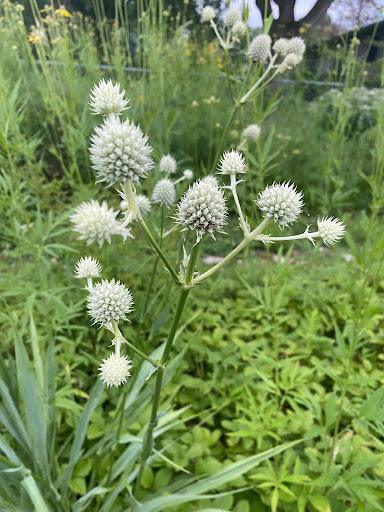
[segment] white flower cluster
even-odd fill
[[[255,142],[258,140],[261,131],[259,126],[256,124],[251,124],[246,127],[243,131],[243,136],[250,142]]]
[[[298,218],[302,210],[304,204],[302,200],[303,195],[302,192],[297,192],[295,185],[285,182],[283,183],[273,183],[273,185],[267,187],[261,192],[259,194],[256,204],[263,213],[265,217],[270,217],[281,227],[287,226]]]
[[[226,223],[227,209],[224,194],[220,187],[211,180],[197,180],[188,190],[181,199],[177,205],[176,218],[177,222],[185,227],[196,231],[197,241],[199,241],[204,233],[208,233],[212,236],[215,231],[222,232],[223,227]]]
[[[253,61],[258,62],[265,62],[271,55],[271,45],[272,41],[270,36],[267,34],[262,34],[257,36],[252,40],[250,44],[247,52],[247,56]]]
[[[230,150],[232,151],[225,152],[222,156],[220,160],[219,167],[219,173],[225,175],[229,175],[239,173],[246,173],[246,164],[245,160],[243,156],[240,152],[234,150]]]
[[[127,377],[131,376],[129,371],[132,367],[132,361],[128,360],[126,356],[121,356],[113,352],[107,359],[103,359],[103,365],[102,363],[99,369],[100,375],[101,380],[109,387],[114,386],[118,387],[126,382]]]
[[[113,280],[103,280],[90,289],[87,301],[88,312],[92,319],[94,324],[98,323],[101,326],[106,326],[113,320],[117,322],[121,319],[127,320],[126,315],[133,310],[133,299],[130,290],[118,281]]]
[[[345,226],[339,219],[331,217],[324,217],[326,218],[319,219],[317,223],[318,227],[319,234],[327,246],[332,245],[336,243],[341,240],[345,232]]]
[[[75,278],[83,278],[90,279],[100,277],[102,269],[101,264],[94,258],[90,257],[86,257],[80,259],[75,266]]]
[[[160,161],[159,166],[159,170],[167,175],[173,174],[176,173],[177,168],[177,164],[176,161],[171,155],[167,154],[168,155],[163,155]]]
[[[176,191],[174,183],[168,178],[164,178],[157,182],[154,188],[152,195],[152,203],[158,204],[167,208],[169,208],[176,203]]]
[[[120,115],[123,111],[127,109],[128,101],[124,99],[125,91],[120,92],[120,84],[113,85],[111,78],[106,83],[104,79],[101,79],[98,85],[95,84],[90,95],[90,106],[94,114],[106,115],[113,114]]]
[[[218,28],[214,20],[216,16],[215,10],[210,6],[205,6],[202,11],[202,21],[210,24],[214,31],[218,39],[219,44],[226,50],[231,49],[235,43],[239,42],[240,38],[244,37],[247,32],[247,26],[243,19],[242,12],[235,8],[229,6],[225,14],[223,22],[225,36],[221,36],[218,30]]]
[[[237,23],[242,22],[242,13],[237,9],[230,7],[229,7],[225,14],[224,19],[224,26],[233,27],[237,24]]]
[[[71,222],[74,224],[74,231],[80,234],[79,240],[86,240],[87,246],[96,241],[101,248],[104,241],[111,242],[111,235],[121,235],[125,241],[127,237],[133,237],[130,232],[130,228],[124,227],[116,218],[119,212],[109,208],[105,201],[101,204],[95,200],[81,203],[70,217]]]
[[[205,22],[209,22],[213,20],[216,16],[216,13],[213,7],[209,6],[205,6],[202,11],[202,20]]]

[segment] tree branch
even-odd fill
[[[302,25],[305,24],[313,25],[317,25],[323,18],[326,14],[328,9],[334,0],[318,0],[313,7],[309,13],[298,22]]]

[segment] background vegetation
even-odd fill
[[[347,223],[346,241],[333,251],[299,241],[294,245],[259,247],[223,271],[215,282],[197,289],[174,348],[184,358],[180,371],[170,366],[167,405],[157,436],[158,457],[145,474],[143,497],[186,491],[195,497],[188,505],[165,505],[147,510],[191,511],[217,509],[239,512],[279,511],[284,512],[375,512],[384,508],[384,379],[383,375],[384,235],[382,224],[384,177],[384,108],[380,62],[376,62],[374,72],[356,59],[357,43],[332,53],[324,47],[324,58],[300,66],[291,83],[278,83],[235,119],[226,146],[235,148],[241,141],[241,130],[251,121],[261,125],[262,135],[257,144],[244,148],[249,164],[248,182],[240,187],[248,214],[258,215],[252,200],[259,189],[275,180],[293,180],[304,193],[307,205],[300,226],[316,221],[316,213],[339,216]],[[124,389],[105,390],[99,383],[96,370],[105,353],[106,334],[91,327],[84,313],[84,294],[73,277],[73,265],[85,250],[69,227],[68,215],[78,203],[94,197],[94,180],[88,157],[89,137],[95,122],[88,111],[89,88],[103,76],[121,82],[130,100],[129,116],[148,133],[156,161],[168,151],[176,158],[180,169],[192,168],[196,177],[214,173],[213,160],[231,106],[224,76],[225,62],[210,33],[194,29],[183,10],[172,16],[152,2],[145,8],[139,4],[135,38],[128,29],[127,13],[122,7],[111,22],[105,19],[101,3],[96,3],[96,20],[50,8],[40,12],[32,2],[35,27],[26,26],[21,5],[5,1],[0,4],[0,213],[2,220],[0,266],[2,354],[0,361],[0,510],[32,511],[71,510],[129,511],[130,489],[139,452],[138,440],[148,420],[153,381],[144,381],[150,370],[134,356],[134,377]],[[156,296],[144,307],[154,256],[138,232],[135,239],[122,246],[90,247],[87,253],[102,260],[105,276],[119,278],[133,290],[137,309],[124,336],[146,351],[154,352],[163,341],[172,307],[172,293],[160,269],[155,282]],[[302,442],[217,486],[208,476],[241,459],[300,438]],[[207,256],[219,256],[236,241],[236,218],[230,219],[232,236],[205,245]],[[117,196],[98,184],[96,197],[118,208]],[[318,78],[345,84],[337,89],[307,83]],[[193,475],[204,476],[199,492],[190,481]],[[157,170],[145,185],[148,195],[159,175]],[[234,66],[240,70],[241,51],[233,54]],[[123,423],[116,419],[121,406],[125,410]],[[169,252],[178,250],[170,237]]]

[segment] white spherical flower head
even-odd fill
[[[89,289],[89,294],[87,298],[87,302],[88,312],[92,319],[94,324],[98,323],[101,327],[108,324],[113,320],[117,322],[121,319],[127,320],[126,314],[130,313],[133,309],[134,301],[130,290],[118,281],[112,279],[111,281],[105,280],[96,284],[93,288]]]
[[[243,135],[248,141],[252,142],[256,142],[258,140],[261,131],[259,126],[256,124],[251,124],[246,127],[243,131]]]
[[[319,219],[317,223],[318,227],[319,234],[327,246],[332,245],[340,241],[343,236],[345,232],[345,226],[338,218],[328,217],[324,217],[326,218]]]
[[[137,196],[136,197],[136,201],[139,211],[142,216],[146,215],[150,212],[151,208],[151,203],[148,197],[144,195],[139,195]]]
[[[298,37],[294,37],[294,38],[289,39],[287,43],[287,54],[292,53],[297,55],[301,57],[305,54],[306,47],[305,43],[302,38]]]
[[[291,69],[297,66],[302,60],[302,56],[292,53],[288,53],[285,57],[281,64],[282,68],[285,69]]]
[[[236,36],[241,37],[242,37],[246,34],[247,28],[246,24],[242,21],[237,21],[233,26],[233,32]]]
[[[120,92],[120,84],[113,85],[112,80],[106,81],[102,78],[97,85],[95,84],[90,94],[90,103],[91,109],[94,114],[99,114],[104,115],[115,114],[120,115],[123,111],[127,109],[128,101],[124,99],[125,91]]]
[[[210,185],[213,186],[219,187],[219,183],[216,177],[212,175],[207,175],[207,176],[201,179],[201,181]]]
[[[239,173],[245,173],[247,165],[244,158],[240,152],[234,150],[230,150],[232,151],[225,152],[220,159],[220,162],[218,167],[219,173],[225,175],[229,175]]]
[[[120,356],[114,353],[107,358],[108,359],[103,359],[103,363],[100,366],[99,370],[101,379],[108,387],[115,386],[117,387],[126,382],[127,377],[131,376],[129,370],[132,368],[131,361],[126,358],[126,356]]]
[[[159,164],[159,169],[160,171],[165,173],[166,174],[172,174],[176,173],[177,168],[177,164],[175,159],[170,155],[168,155],[170,154],[162,156],[162,157]]]
[[[276,40],[273,46],[273,51],[279,55],[285,56],[287,54],[288,50],[288,39],[284,38],[280,38]]]
[[[87,257],[79,259],[75,266],[75,278],[96,278],[101,276],[102,267],[98,260],[94,258],[90,257]]]
[[[266,34],[262,34],[255,37],[251,42],[247,52],[247,56],[254,61],[259,62],[265,62],[270,55],[271,49],[271,37]]]
[[[215,184],[206,180],[198,180],[191,186],[181,199],[177,205],[176,218],[177,222],[183,226],[192,230],[196,230],[197,240],[198,242],[205,232],[209,233],[213,238],[216,231],[222,232],[222,229],[226,222],[227,211],[226,202],[223,191]]]
[[[237,23],[242,21],[242,15],[240,11],[234,8],[230,7],[226,12],[224,19],[224,25],[230,27],[234,27]]]
[[[295,221],[302,211],[302,208],[304,204],[302,200],[303,195],[297,191],[295,185],[288,182],[281,183],[274,183],[270,186],[268,186],[261,192],[259,194],[256,204],[263,213],[264,217],[271,218],[281,227],[283,227]]]
[[[90,155],[92,166],[96,171],[99,182],[105,182],[109,185],[120,183],[125,183],[128,179],[137,185],[142,178],[146,178],[148,172],[153,166],[153,161],[151,157],[152,148],[147,143],[148,137],[143,134],[139,127],[128,121],[120,122],[120,119],[106,118],[103,123],[95,128],[95,133],[91,138]]]
[[[209,6],[207,6],[203,8],[202,13],[202,18],[203,22],[209,22],[213,20],[216,16],[216,13],[213,7]]]
[[[119,212],[109,208],[105,200],[101,205],[98,201],[93,200],[81,203],[76,209],[74,213],[69,217],[74,226],[73,230],[80,234],[79,240],[86,240],[88,245],[96,241],[101,248],[104,241],[111,242],[111,235],[121,234],[125,240],[128,236],[132,236],[129,228],[124,228],[116,219]]]
[[[188,180],[189,181],[193,179],[193,175],[194,175],[192,170],[188,169],[186,169],[183,173],[184,178]]]
[[[176,193],[175,186],[173,182],[167,178],[165,178],[156,183],[152,195],[152,203],[158,204],[170,208],[176,201]]]

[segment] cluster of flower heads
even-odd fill
[[[118,324],[119,320],[127,320],[127,316],[133,309],[133,298],[131,292],[125,285],[114,279],[109,281],[104,279],[94,285],[92,279],[101,277],[102,268],[99,262],[95,258],[89,257],[79,259],[75,266],[75,278],[84,278],[88,280],[88,284],[86,288],[88,292],[87,301],[87,306],[88,312],[94,324],[98,324],[101,327],[105,327],[114,332]],[[118,386],[126,382],[126,378],[130,376],[131,361],[125,356],[120,355],[121,340],[116,337],[113,343],[115,350],[100,366],[100,378],[109,386]]]
[[[223,37],[219,34],[217,25],[214,20],[216,17],[216,12],[214,8],[210,6],[205,6],[202,11],[202,18],[203,22],[210,23],[218,39],[220,45],[225,49],[229,49],[233,47],[235,43],[239,41],[247,32],[247,26],[243,19],[242,12],[235,8],[229,7],[226,12],[224,18],[223,23],[225,34]]]
[[[286,69],[290,69],[298,65],[302,60],[306,47],[302,38],[298,37],[294,37],[290,39],[280,38],[272,45],[272,38],[267,34],[261,34],[252,39],[248,49],[247,55],[253,62],[265,62],[273,59],[275,60],[279,57],[283,58],[277,66],[281,72]],[[272,49],[274,52],[274,58],[272,55]]]

